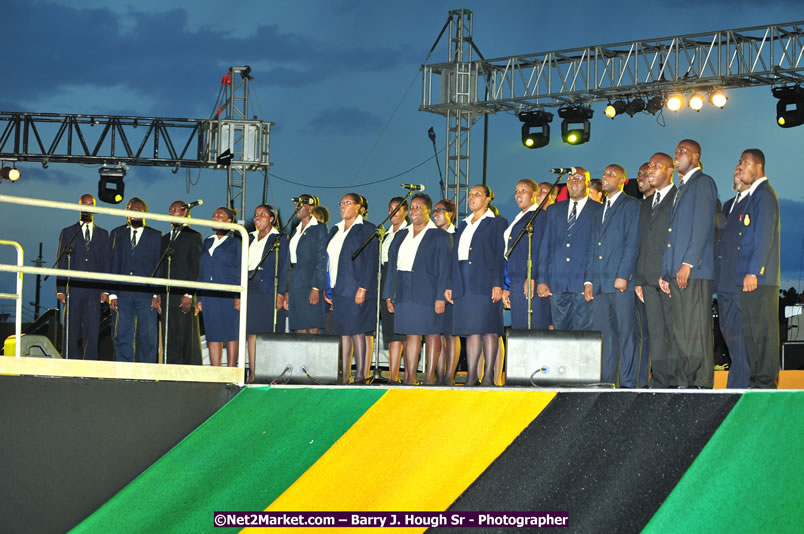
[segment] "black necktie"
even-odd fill
[[[136,247],[137,243],[137,238],[136,240],[137,233],[136,229],[132,229],[131,242],[131,247],[132,249]]]
[[[606,204],[604,210],[602,222],[605,222],[607,213],[608,211],[611,207],[611,201],[607,199]]]
[[[661,200],[660,193],[659,191],[656,191],[654,201],[652,207],[652,211],[658,206]]]
[[[735,206],[740,203],[741,192],[738,192],[738,193],[730,209],[730,213],[734,210]]]
[[[88,252],[90,249],[91,238],[90,234],[89,225],[85,223],[84,227],[84,231],[85,247]]]

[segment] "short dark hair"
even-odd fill
[[[330,214],[328,209],[322,205],[318,205],[313,208],[313,214],[317,219],[320,218],[320,221],[324,224],[328,223],[330,218]]]
[[[220,207],[216,208],[215,212],[216,211],[219,210],[223,210],[227,215],[231,221],[236,221],[237,211],[234,209],[223,206]]]
[[[684,143],[686,143],[692,145],[695,149],[699,156],[702,154],[701,147],[701,146],[697,141],[690,139],[683,139],[683,140],[679,142],[679,144]]]
[[[535,180],[528,178],[523,178],[518,181],[517,184],[522,183],[527,184],[530,189],[534,192],[538,191],[539,187],[539,186],[535,181]]]
[[[427,194],[423,193],[417,193],[412,196],[411,201],[418,199],[422,200],[429,211],[432,211],[432,201],[431,197]]]
[[[132,197],[128,202],[126,206],[126,209],[130,209],[129,208],[133,203],[137,202],[142,204],[144,209],[143,211],[146,212],[148,211],[148,207],[146,202],[140,198],[138,197]]]
[[[759,149],[754,148],[750,148],[743,151],[743,154],[749,154],[757,162],[761,164],[764,171],[765,163],[765,157],[763,152]]]

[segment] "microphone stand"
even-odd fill
[[[433,145],[434,155],[435,160],[437,164],[438,169],[440,178],[440,187],[442,194],[442,198],[446,198],[446,188],[445,188],[443,175],[438,158],[438,155],[436,145],[436,135],[432,126],[428,131],[428,135]]]
[[[514,241],[505,253],[504,257],[507,262],[510,255],[525,233],[528,234],[527,276],[526,281],[528,289],[526,293],[527,301],[527,320],[528,330],[531,330],[532,320],[532,293],[531,289],[532,273],[532,241],[533,229],[532,224],[538,214],[544,210],[544,205],[560,181],[564,173],[560,173],[548,192],[531,215],[525,226],[519,233]]]
[[[278,260],[281,236],[281,232],[277,237],[267,248],[264,252],[262,258],[255,268],[249,275],[249,280],[253,279],[257,272],[268,257],[272,251],[276,250],[274,272],[274,279],[273,283],[274,289],[273,314],[273,331],[276,332],[277,314],[276,306],[278,297]]]
[[[169,239],[168,245],[159,260],[156,266],[152,272],[151,277],[155,277],[158,270],[165,258],[167,258],[167,279],[171,279],[172,257],[175,253],[175,249],[171,246],[176,238],[177,239],[184,229],[184,224],[178,230],[174,238]],[[168,340],[170,304],[170,284],[165,286],[166,293],[164,313],[165,313],[164,343],[163,350],[164,355],[163,364],[167,364],[168,354]]]
[[[369,379],[369,383],[388,384],[395,383],[390,380],[383,378],[381,374],[379,362],[379,336],[380,314],[381,292],[382,262],[382,247],[386,232],[384,228],[384,223],[392,218],[402,206],[403,202],[410,198],[414,190],[410,189],[404,198],[386,217],[381,223],[377,225],[374,231],[351,256],[353,261],[371,241],[376,236],[378,240],[379,253],[378,258],[377,281],[378,285],[377,290],[376,301],[377,305],[376,309],[375,328],[376,336],[374,344],[374,369],[373,376]],[[363,376],[358,378],[363,381]]]
[[[65,308],[64,345],[63,350],[67,359],[69,359],[69,334],[70,312],[70,277],[66,276],[65,293]],[[55,268],[58,264],[62,257],[67,256],[67,270],[71,270],[71,259],[73,252],[72,244],[77,235],[80,233],[80,224],[79,229],[73,235],[66,245],[62,249],[60,253],[51,268]],[[44,277],[45,282],[49,277],[48,275]]]

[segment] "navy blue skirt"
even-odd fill
[[[275,332],[284,332],[285,328],[285,309],[277,310],[276,329],[274,329],[274,298],[273,291],[269,294],[262,293],[254,290],[250,286],[248,296],[246,334],[255,334]]]
[[[452,335],[463,336],[495,333],[502,336],[504,331],[502,299],[495,303],[491,301],[491,293],[480,295],[468,293],[469,288],[463,287],[464,296],[454,299],[454,304],[452,330]],[[462,271],[462,280],[469,280],[468,271],[469,267],[468,262],[462,261],[459,267]]]
[[[510,296],[511,306],[511,325],[513,329],[527,329],[527,300],[524,293],[524,289],[525,279],[521,280],[511,280]],[[532,311],[531,320],[531,329],[548,329],[552,322],[551,318],[550,299],[537,297],[535,290],[531,300],[531,307]]]
[[[239,311],[234,308],[234,298],[205,296],[201,299],[203,307],[202,313],[203,317],[205,331],[205,335],[207,342],[225,342],[238,340]]]
[[[326,324],[325,314],[327,305],[324,300],[324,291],[319,291],[319,304],[314,306],[309,303],[310,288],[290,288],[288,291],[288,306],[289,328],[292,330],[296,330],[318,328],[325,328]]]
[[[333,295],[333,311],[334,321],[333,330],[336,335],[351,335],[373,333],[376,327],[376,293],[372,296],[367,296],[362,305],[355,305],[355,296],[341,296]]]
[[[421,335],[440,334],[442,329],[439,314],[435,314],[435,297],[432,303],[422,304],[414,302],[414,294],[416,290],[413,283],[413,273],[409,271],[398,271],[397,276],[397,300],[395,304],[396,326],[395,332],[399,334],[412,335]]]

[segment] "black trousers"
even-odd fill
[[[652,376],[649,387],[656,388],[674,387],[678,385],[677,370],[679,364],[672,349],[671,309],[671,298],[656,286],[644,285],[643,292],[648,332]]]
[[[754,292],[741,292],[741,306],[744,338],[749,367],[749,387],[775,389],[780,365],[779,340],[780,340],[778,315],[779,293],[779,286],[768,286],[760,285]]]
[[[689,279],[685,290],[679,287],[674,277],[670,282],[671,292],[671,313],[673,340],[672,344],[678,363],[678,386],[683,388],[692,387],[711,389],[714,383],[714,341],[712,305],[712,280]]]

